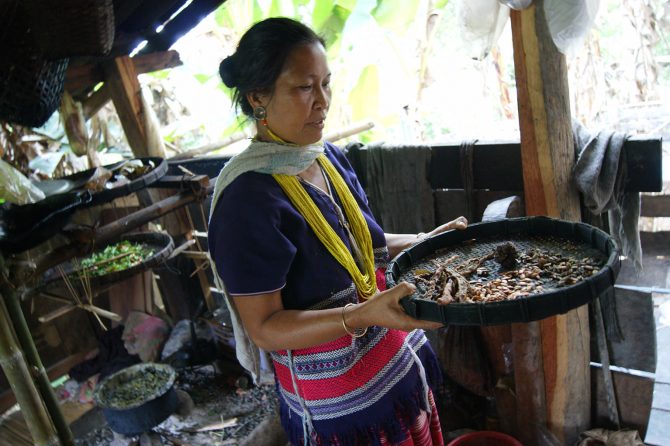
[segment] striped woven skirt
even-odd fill
[[[431,388],[442,381],[437,360],[423,332],[419,329],[409,333],[378,327],[370,327],[367,334],[360,338],[344,336],[328,343],[312,348],[272,353],[279,398],[282,424],[292,444],[299,445],[375,445],[430,446],[443,444],[438,417]]]

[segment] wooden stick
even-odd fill
[[[69,313],[73,310],[77,308],[77,304],[70,304],[59,308],[42,316],[38,317],[38,321],[44,324],[52,321],[64,315]]]
[[[81,304],[76,306],[92,313],[93,313],[102,317],[118,322],[122,321],[122,317],[115,313],[95,306],[90,304]]]
[[[182,253],[186,251],[186,249],[195,244],[196,240],[194,239],[190,239],[185,242],[178,247],[173,250],[169,257],[171,259]]]
[[[88,311],[96,315],[118,322],[122,321],[122,317],[115,313],[98,307],[91,304],[82,304],[72,304],[66,305],[38,318],[39,323],[47,323],[64,315],[78,308]]]
[[[73,303],[69,300],[63,297],[59,296],[46,292],[43,291],[38,294],[38,296],[42,297],[58,302],[66,304],[71,304]]]
[[[127,256],[132,254],[133,253],[129,251],[129,252],[122,253],[112,257],[105,259],[102,260],[91,265],[86,267],[82,267],[81,271],[86,271],[90,270],[95,267],[106,264]]]
[[[206,252],[198,251],[193,251],[185,250],[181,252],[184,255],[191,258],[198,259],[209,260],[209,256]]]

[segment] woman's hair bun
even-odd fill
[[[223,82],[228,88],[232,88],[236,86],[235,66],[234,61],[234,55],[232,55],[227,57],[220,63],[219,68],[219,73],[221,78]]]

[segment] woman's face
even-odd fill
[[[299,145],[305,145],[317,142],[322,138],[324,124],[330,104],[331,95],[330,84],[331,74],[327,63],[325,49],[319,42],[297,46],[289,55],[282,71],[275,83],[273,93],[266,95],[250,94],[249,100],[253,107],[260,105],[266,107],[267,117],[267,125],[270,130],[285,141]],[[258,127],[258,137],[263,140],[272,141],[267,132],[267,128],[259,122]]]

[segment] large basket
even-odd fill
[[[40,127],[59,106],[63,91],[68,59],[47,60],[35,43],[33,30],[26,16],[23,3],[13,0],[0,0],[0,71],[0,120],[30,127]]]
[[[58,59],[79,56],[100,56],[108,54],[112,47],[115,33],[114,25],[114,12],[112,0],[27,0],[29,15],[34,26],[36,41],[47,58]]]
[[[614,285],[620,267],[619,250],[612,238],[601,230],[586,224],[570,222],[543,217],[527,217],[474,224],[463,230],[452,230],[426,240],[401,253],[389,264],[386,275],[387,284],[391,287],[403,279],[411,283],[414,272],[435,269],[433,260],[451,259],[455,268],[470,260],[480,258],[496,246],[509,242],[523,250],[540,247],[557,253],[566,247],[582,258],[589,256],[601,258],[602,263],[593,275],[583,278],[570,285],[563,284],[555,287],[548,283],[545,291],[510,300],[467,303],[453,302],[444,306],[422,296],[419,287],[415,294],[400,301],[407,313],[416,318],[456,325],[493,325],[536,321],[553,315],[562,314],[589,302]],[[500,278],[506,270],[490,261],[486,265],[490,271],[484,281]]]

